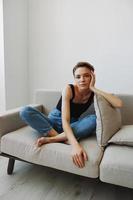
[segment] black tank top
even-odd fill
[[[74,103],[73,100],[75,96],[74,86],[71,84],[69,84],[72,90],[72,98],[70,100],[70,117],[79,118],[81,114],[85,112],[93,102],[94,93],[92,92],[90,97],[87,102],[83,104],[82,102],[82,104],[78,103]],[[61,111],[62,100],[62,96],[61,96],[57,104],[56,108]]]

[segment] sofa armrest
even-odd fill
[[[26,126],[26,123],[22,121],[22,120],[19,115],[19,112],[22,107],[18,107],[18,108],[7,110],[9,111],[6,111],[1,114],[0,115],[0,138],[5,134],[23,127]],[[43,106],[38,104],[32,104],[28,105],[31,106],[38,109],[38,110],[42,112],[43,110]]]

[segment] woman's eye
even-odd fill
[[[90,75],[88,74],[86,74],[81,76],[79,75],[75,76],[76,79],[80,79],[81,77],[84,78],[90,78]]]
[[[86,78],[90,78],[90,76],[91,75],[87,74],[83,76]]]
[[[76,76],[76,79],[80,79],[80,76]]]

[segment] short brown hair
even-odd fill
[[[76,68],[77,69],[81,67],[84,67],[88,68],[88,69],[93,71],[94,73],[94,68],[90,63],[86,62],[79,62],[74,66],[73,71],[73,75],[75,75]]]

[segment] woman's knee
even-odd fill
[[[24,108],[23,106],[19,113],[20,117],[23,119],[25,119],[30,116],[31,112],[33,112],[34,109],[30,106],[25,106]]]
[[[72,128],[74,133],[77,139],[78,138],[83,138],[87,137],[95,131],[96,127],[96,116],[94,115],[90,115],[92,116],[85,117],[84,119],[80,120],[75,123],[73,123]]]

